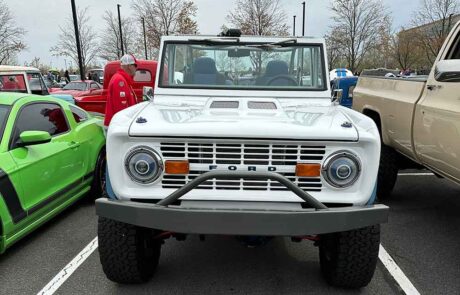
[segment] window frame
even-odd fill
[[[0,121],[0,145],[3,140],[3,136],[4,132],[6,129],[6,127],[9,117],[12,107],[11,105],[6,105],[0,104],[0,108],[2,108],[6,109],[5,118],[3,122]]]
[[[460,56],[459,57],[459,58],[453,58],[451,57],[455,54],[460,55],[460,35],[460,31],[455,37],[452,43],[451,48],[449,48],[444,60],[453,60],[460,59]]]
[[[85,111],[82,109],[72,105],[69,105],[69,108],[72,114],[72,116],[74,120],[77,125],[87,121],[89,120],[89,114]],[[84,120],[82,120],[78,122],[77,121],[74,116],[74,112],[76,111],[79,111],[84,113],[85,117]],[[77,115],[80,117],[78,114]]]
[[[139,68],[136,70],[136,74],[139,72],[142,71],[148,72],[150,79],[148,80],[136,80],[136,75],[133,77],[134,84],[135,83],[145,83],[152,82],[152,81],[154,77],[154,76],[150,70],[149,69]]]
[[[320,76],[323,82],[323,88],[290,87],[278,87],[264,88],[263,86],[251,88],[245,87],[225,87],[227,85],[222,85],[223,87],[216,87],[201,85],[194,86],[186,84],[187,86],[164,85],[163,81],[161,77],[164,77],[164,73],[165,67],[163,62],[167,55],[168,45],[172,44],[177,45],[202,45],[207,43],[200,40],[184,41],[178,40],[176,41],[172,40],[170,41],[165,41],[162,48],[161,59],[159,62],[160,69],[157,88],[186,90],[189,89],[217,90],[224,91],[240,90],[249,91],[279,91],[286,92],[284,91],[296,92],[300,91],[305,92],[305,91],[322,92],[327,91],[328,87],[326,77],[326,72],[327,70],[323,43],[295,43],[289,44],[289,47],[319,47],[319,51],[321,55],[321,64],[323,68],[322,75]],[[224,44],[229,46],[265,44],[265,42],[225,42]]]
[[[14,142],[14,131],[18,123],[19,119],[20,116],[25,108],[32,105],[41,104],[49,104],[58,106],[61,110],[64,116],[68,129],[66,132],[58,133],[60,134],[51,135],[51,139],[58,137],[68,134],[72,131],[72,128],[69,122],[68,118],[64,109],[61,105],[55,102],[47,101],[36,101],[34,102],[30,102],[25,104],[20,107],[15,118],[11,132],[9,141],[8,148],[9,151],[13,150],[17,148],[16,144]],[[35,130],[31,130],[29,131],[33,131]]]

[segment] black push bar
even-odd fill
[[[321,209],[328,209],[328,207],[321,203],[308,193],[304,191],[283,175],[273,172],[250,172],[228,171],[210,171],[199,176],[175,191],[168,196],[157,203],[158,206],[169,206],[190,191],[197,187],[202,183],[210,179],[216,178],[217,179],[240,179],[238,178],[267,179],[276,180],[294,193],[300,198],[309,206],[318,210]]]

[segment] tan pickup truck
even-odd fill
[[[353,109],[365,114],[373,119],[379,127],[382,141],[382,147],[377,190],[378,198],[383,199],[390,195],[396,180],[398,170],[417,167],[426,167],[438,175],[452,180],[460,184],[460,21],[455,26],[446,40],[427,79],[415,78],[400,78],[360,77],[357,86],[354,91]]]

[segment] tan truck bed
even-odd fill
[[[353,109],[363,113],[367,113],[374,111],[380,115],[381,125],[381,131],[383,143],[394,148],[415,161],[416,157],[411,133],[413,126],[413,117],[416,105],[422,96],[426,83],[426,79],[404,78],[361,77],[360,77],[356,88],[353,95]]]

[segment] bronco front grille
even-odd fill
[[[273,166],[282,171],[290,170],[293,173],[279,172],[306,191],[321,191],[322,186],[320,178],[304,178],[295,176],[295,166],[298,162],[319,163],[323,160],[326,148],[326,146],[287,144],[278,144],[274,143],[266,144],[220,143],[170,143],[161,143],[161,151],[165,160],[170,159],[186,159],[190,162],[191,172],[187,175],[174,175],[164,174],[162,182],[162,188],[179,188],[201,174],[210,171],[203,168],[209,165],[242,165]],[[230,190],[288,190],[278,182],[267,179],[265,180],[246,179],[213,179],[206,182],[199,186],[198,189]]]

